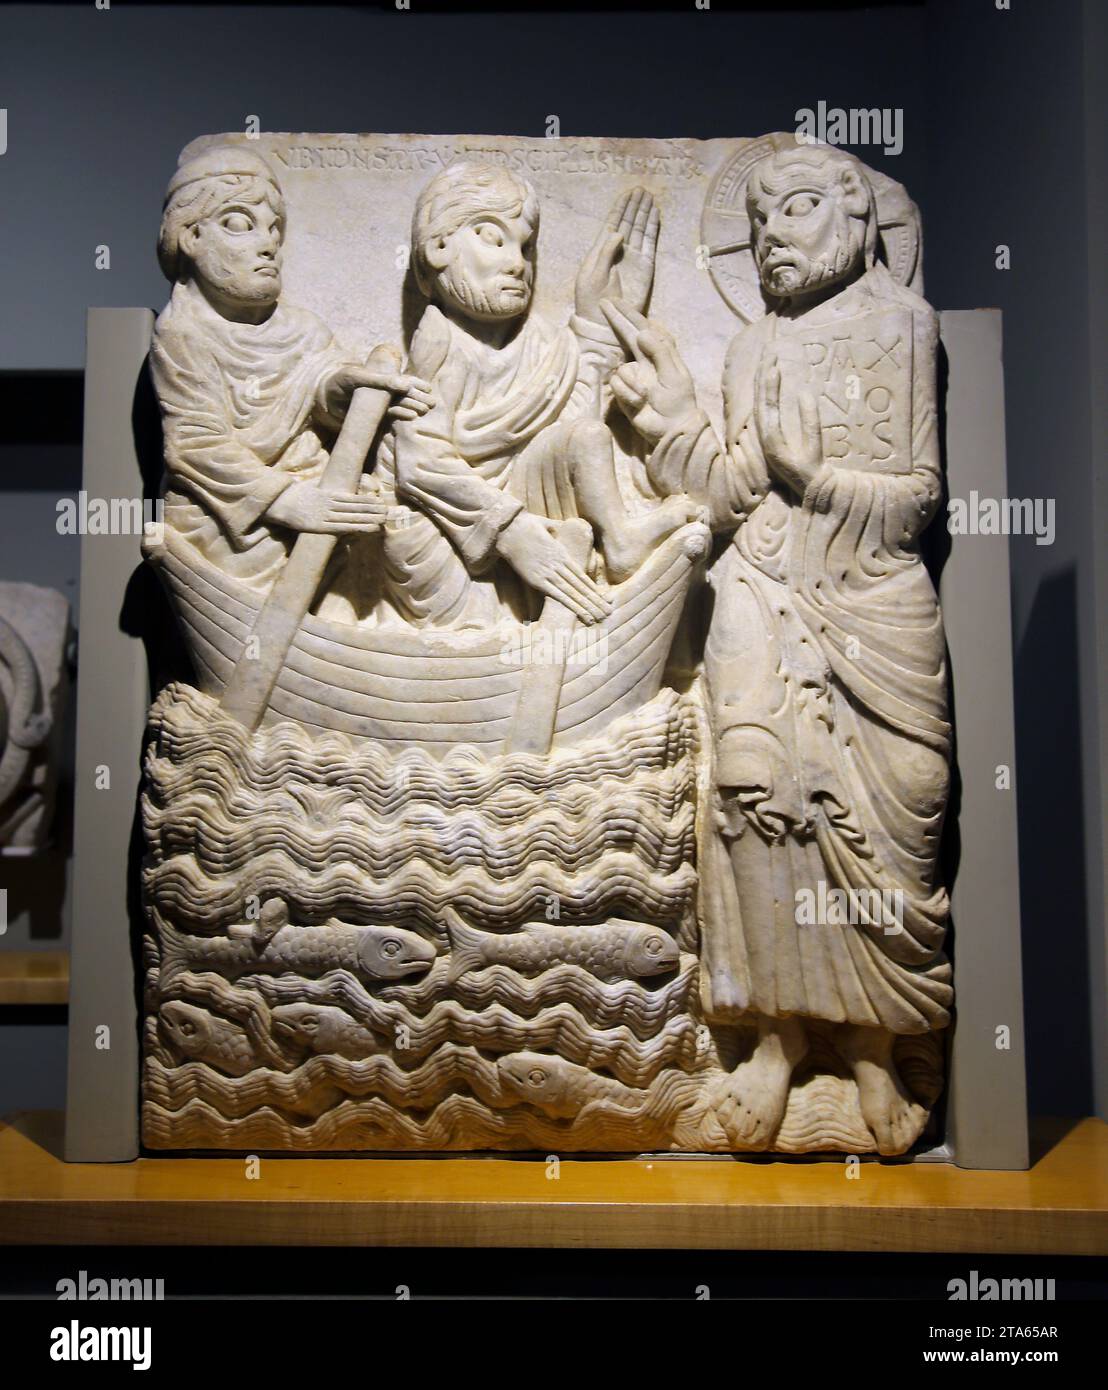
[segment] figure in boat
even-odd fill
[[[638,187],[619,199],[577,276],[574,315],[558,329],[530,310],[540,209],[534,189],[501,167],[459,162],[434,178],[419,197],[413,218],[412,265],[428,303],[412,340],[408,374],[382,372],[351,356],[316,316],[281,299],[281,253],[286,221],[283,197],[272,169],[252,151],[215,147],[178,168],[166,195],[158,254],[174,292],[156,325],[151,364],[166,431],[165,522],[223,572],[264,594],[282,568],[297,534],[309,531],[360,539],[385,527],[384,550],[345,544],[337,548],[314,611],[341,621],[379,620],[372,608],[383,586],[385,612],[414,625],[488,628],[510,613],[525,622],[545,596],[558,600],[586,624],[601,620],[611,608],[605,593],[559,536],[559,522],[583,517],[597,535],[607,580],[618,585],[661,541],[698,514],[684,496],[672,496],[632,516],[620,493],[611,434],[603,419],[605,384],[626,356],[598,305],[611,294],[645,308],[652,284],[659,218],[651,195]],[[363,386],[390,391],[400,397],[390,412],[394,425],[355,493],[329,492],[318,484],[353,390]],[[367,574],[367,555],[384,574]]]
[[[169,303],[156,322],[150,368],[162,413],[166,463],[165,523],[222,572],[259,593],[266,593],[284,566],[296,535],[307,532],[358,539],[379,530],[386,507],[372,492],[336,493],[317,486],[353,391],[361,386],[393,392],[397,414],[414,418],[432,403],[426,384],[398,373],[377,371],[339,345],[319,317],[282,299],[281,264],[287,212],[274,172],[260,156],[241,148],[215,147],[184,163],[174,174],[166,194],[158,247],[160,265],[173,287]],[[356,601],[357,576],[350,565],[351,552],[345,544],[337,550],[322,592]]]
[[[617,478],[606,382],[626,352],[598,306],[608,295],[645,307],[653,278],[659,214],[649,193],[637,188],[618,199],[576,278],[575,313],[558,329],[530,311],[539,205],[533,189],[500,167],[461,162],[434,178],[418,199],[413,220],[413,266],[429,302],[413,336],[408,373],[380,369],[382,348],[363,361],[338,344],[322,321],[280,297],[285,204],[272,169],[252,151],[217,146],[180,167],[166,195],[159,252],[174,292],[156,327],[150,362],[164,421],[166,464],[164,541],[147,549],[168,585],[202,688],[249,728],[278,716],[388,742],[446,748],[453,742],[546,748],[557,730],[567,738],[584,737],[656,695],[691,573],[708,543],[699,508],[681,494],[626,507]],[[554,621],[597,623],[599,660],[567,678],[550,673],[536,723],[526,662],[504,660],[550,603]],[[381,398],[375,413],[353,408],[358,396]],[[375,446],[387,395],[389,422]]]
[[[574,311],[567,326],[555,327],[531,308],[540,207],[533,187],[501,166],[459,160],[434,177],[418,196],[412,223],[411,262],[419,288],[428,301],[411,342],[409,369],[430,383],[435,403],[427,414],[398,423],[382,451],[378,472],[384,494],[407,505],[391,516],[385,532],[386,599],[408,623],[441,627],[489,626],[506,606],[522,619],[535,615],[535,595],[558,600],[584,623],[598,622],[609,609],[605,594],[560,537],[557,523],[581,517],[592,525],[610,583],[626,580],[661,541],[698,514],[685,497],[673,496],[632,515],[621,496],[611,433],[603,418],[607,380],[625,352],[600,309],[600,300],[619,292],[638,308],[646,307],[652,283],[660,215],[650,193],[638,187],[617,200],[576,278]]]

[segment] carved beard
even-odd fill
[[[766,270],[764,260],[760,272],[764,288],[772,297],[785,298],[806,294],[817,288],[840,282],[848,277],[859,257],[864,242],[864,224],[854,217],[848,219],[846,236],[836,235],[830,258],[822,257],[809,258],[796,248],[786,247],[793,257],[793,263],[781,268],[782,278],[773,281],[778,272]]]
[[[511,294],[504,290],[496,290],[491,296],[478,286],[474,285],[464,271],[458,271],[452,264],[441,271],[438,278],[438,290],[447,301],[466,311],[471,316],[482,319],[503,319],[517,316],[526,310],[530,301],[530,287],[525,287],[525,295]]]

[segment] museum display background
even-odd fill
[[[1099,533],[1090,454],[1090,250],[1085,241],[1087,110],[1081,71],[1094,6],[1065,3],[1000,14],[991,4],[940,3],[821,13],[657,16],[630,24],[605,15],[434,16],[337,10],[10,8],[0,13],[0,86],[8,112],[8,150],[0,161],[0,275],[4,498],[0,576],[73,589],[78,540],[55,535],[53,500],[79,487],[79,386],[86,305],[161,304],[163,291],[154,255],[157,196],[180,148],[199,131],[235,129],[256,112],[264,129],[493,131],[539,137],[554,113],[565,135],[707,136],[792,127],[796,108],[816,104],[903,107],[906,148],[897,158],[870,149],[856,152],[910,187],[924,218],[926,295],[939,308],[997,305],[1004,309],[1010,495],[1057,498],[1057,539],[1049,548],[1026,536],[1012,540],[1018,772],[1030,1099],[1033,1112],[1080,1114],[1093,1110],[1095,1027],[1104,1023],[1102,832],[1096,705],[1095,541]],[[24,1010],[13,1024],[0,1016],[0,1108],[62,1104],[63,1024],[32,1024]],[[67,914],[56,861],[22,877],[1,949],[53,944]],[[993,268],[999,243],[1012,246],[1012,270]],[[111,247],[111,271],[93,269],[98,245]]]

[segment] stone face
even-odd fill
[[[918,216],[904,189],[839,151],[781,136],[701,142],[405,136],[209,136],[188,146],[167,191],[158,254],[173,287],[150,353],[166,438],[165,530],[146,546],[173,599],[197,680],[165,688],[152,707],[143,799],[148,933],[143,1133],[152,1148],[905,1151],[919,1138],[942,1084],[941,1039],[952,1005],[944,891],[936,873],[950,761],[941,617],[917,544],[939,501],[934,314],[922,297]]]
[[[48,844],[53,819],[61,728],[68,691],[67,648],[70,634],[69,603],[59,591],[31,584],[0,582],[0,853],[15,856],[32,854]]]

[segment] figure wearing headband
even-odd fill
[[[218,146],[182,164],[171,181],[165,199],[158,249],[160,265],[173,287],[169,303],[156,322],[150,364],[162,412],[166,457],[165,522],[225,572],[263,592],[274,582],[298,533],[316,531],[354,539],[380,529],[386,505],[369,492],[341,496],[316,486],[354,389],[364,386],[395,392],[394,415],[410,419],[428,409],[430,397],[424,385],[412,377],[374,372],[337,344],[327,326],[311,312],[289,305],[281,296],[282,247],[285,233],[285,203],[272,169],[252,151]],[[350,586],[349,603],[359,603],[358,591]],[[341,564],[346,548],[340,545],[335,558]]]

